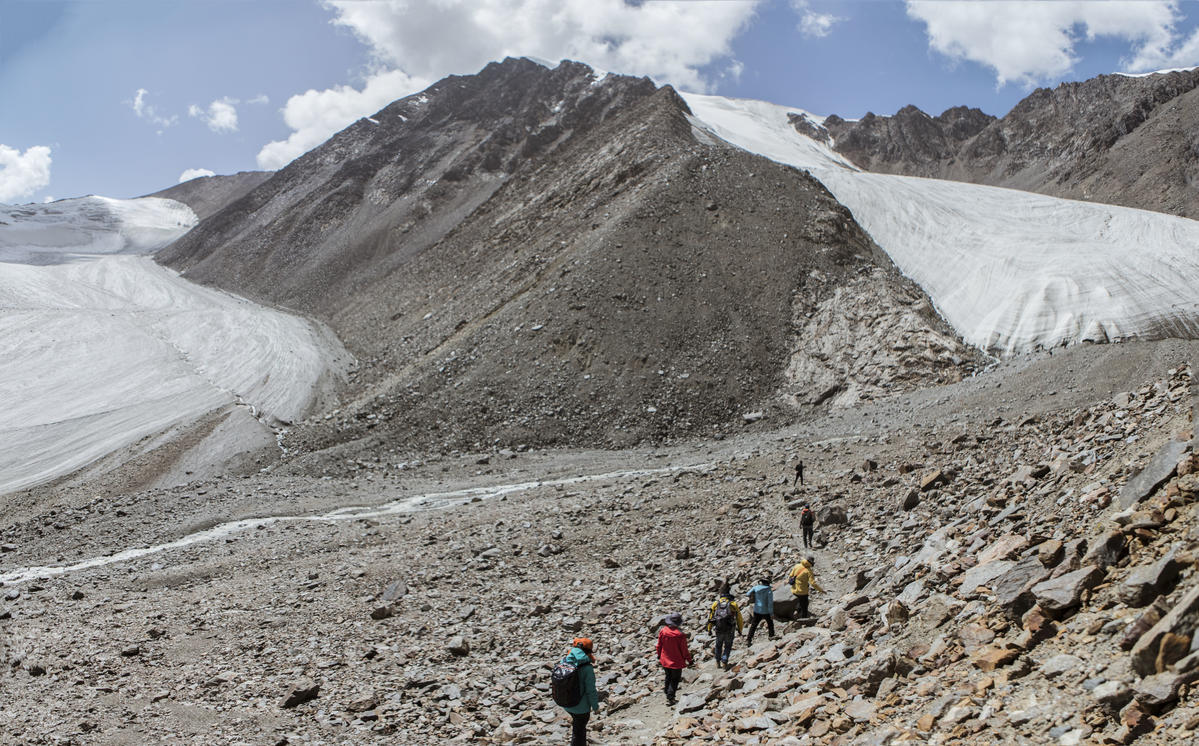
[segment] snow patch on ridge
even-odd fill
[[[684,93],[684,97],[695,116],[714,135],[748,151],[807,170],[830,190],[904,273],[923,287],[943,316],[967,342],[985,350],[1005,354],[1084,341],[1112,341],[1127,337],[1199,336],[1199,296],[1193,290],[1199,280],[1199,222],[1149,211],[1061,199],[1020,191],[948,181],[861,172],[829,148],[793,129],[786,115],[801,111],[766,103]]]

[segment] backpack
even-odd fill
[[[808,508],[804,508],[801,513],[801,518],[800,523],[804,526],[808,526],[814,524],[814,513]]]
[[[578,705],[582,698],[582,690],[578,672],[578,667],[565,659],[555,665],[551,673],[551,691],[554,702],[558,705],[564,707],[572,707]]]
[[[718,600],[713,616],[714,629],[718,632],[728,632],[733,629],[734,623],[733,612],[731,603],[728,598],[722,598]]]

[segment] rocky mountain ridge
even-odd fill
[[[869,114],[856,122],[832,116],[823,123],[837,150],[867,170],[962,181],[1034,191],[1055,196],[1142,208],[1199,219],[1199,86],[1199,69],[1141,76],[1106,75],[1034,91],[1000,119],[958,106],[934,118],[910,105],[889,118]]]
[[[380,444],[449,449],[495,445],[628,444],[695,433],[735,431],[773,411],[785,417],[930,381],[954,380],[977,364],[979,357],[956,339],[918,289],[905,279],[820,184],[801,172],[743,152],[693,129],[686,105],[672,89],[566,62],[551,70],[528,60],[506,60],[471,76],[454,76],[360,121],[275,175],[159,256],[188,277],[322,317],[361,360],[346,407],[291,434],[288,448],[307,452],[350,441],[374,453]],[[892,339],[852,358],[835,343],[851,330],[863,340]]]

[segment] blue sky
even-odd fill
[[[129,198],[170,186],[187,173],[224,172],[279,167],[347,124],[452,72],[469,73],[506,54],[580,59],[607,70],[645,75],[686,88],[798,106],[818,114],[889,114],[910,102],[933,114],[962,103],[1000,116],[1035,87],[1121,70],[1142,71],[1199,65],[1199,3],[1186,0],[1072,1],[959,0],[722,0],[691,2],[659,0],[348,0],[0,0],[0,202],[25,202],[90,194]]]

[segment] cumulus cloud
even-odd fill
[[[148,90],[140,87],[135,93],[134,99],[128,102],[137,117],[158,126],[160,131],[177,123],[178,117],[174,115],[164,116],[158,113],[154,106],[147,102]]]
[[[34,192],[48,185],[50,181],[51,151],[47,146],[32,146],[23,153],[18,149],[0,144],[0,202],[6,202],[31,196]]]
[[[182,172],[178,180],[178,183],[182,183],[196,178],[213,176],[216,174],[212,170],[201,168],[189,168]]]
[[[320,91],[313,90],[291,97],[283,109],[284,121],[294,132],[285,140],[272,142],[263,147],[257,157],[258,167],[269,170],[278,169],[324,141],[332,135],[360,118],[376,112],[395,100],[427,87],[428,81],[411,77],[401,71],[395,70],[374,75],[361,90],[348,85]]]
[[[206,110],[194,104],[188,108],[189,116],[199,118],[214,132],[221,133],[235,132],[238,128],[237,99],[225,97],[211,102]]]
[[[1176,48],[1175,26],[1180,19],[1177,0],[1112,0],[1105,3],[1082,0],[907,0],[907,15],[926,24],[930,48],[952,59],[973,61],[994,69],[999,86],[1012,82],[1028,85],[1065,74],[1076,63],[1075,46],[1082,38],[1091,41],[1099,37],[1108,37],[1127,41],[1132,48],[1128,64],[1135,69],[1147,69],[1169,58],[1184,47]]]
[[[812,9],[810,0],[791,0],[791,5],[793,9],[800,17],[798,28],[805,37],[821,38],[826,37],[831,33],[833,26],[844,19],[829,13],[820,13]]]

